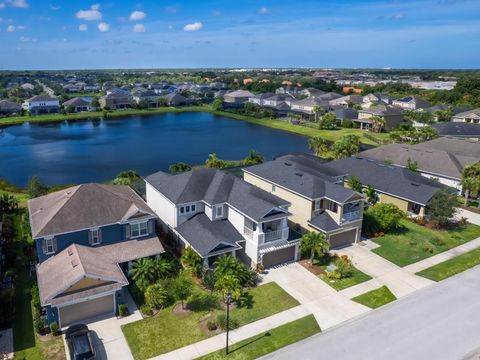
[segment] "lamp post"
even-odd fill
[[[227,313],[226,316],[226,355],[228,355],[229,351],[229,308],[231,297],[231,293],[227,291],[226,296]]]

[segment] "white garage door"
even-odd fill
[[[114,315],[114,299],[113,295],[110,295],[76,304],[75,304],[60,308],[60,319],[62,327],[101,315],[110,314]]]

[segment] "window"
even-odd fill
[[[52,238],[46,238],[45,240],[45,244],[46,254],[51,254],[55,252],[54,247],[54,239]]]
[[[215,208],[215,217],[218,218],[223,217],[223,205],[217,205]]]
[[[191,205],[191,211],[194,212],[195,212],[196,208],[196,207],[195,203],[194,205]]]
[[[131,232],[131,236],[129,237],[133,238],[143,236],[148,234],[148,222],[144,222],[140,223],[137,223],[129,225],[131,226],[130,230]]]
[[[194,213],[196,210],[196,205],[194,204],[190,205],[182,206],[180,208],[180,213],[183,214],[187,214]]]
[[[184,207],[180,207],[180,212],[181,214],[185,213],[185,208]]]
[[[275,192],[276,190],[276,185],[272,184],[272,190],[270,191]]]
[[[91,245],[96,245],[100,244],[100,230],[98,229],[94,229],[90,230],[91,241]]]
[[[188,204],[186,207],[186,212],[189,213],[190,211],[190,207]]]
[[[329,204],[329,210],[336,213],[338,209],[338,207],[337,203],[331,202]]]
[[[317,211],[323,208],[323,200],[315,200],[314,206],[314,210]]]

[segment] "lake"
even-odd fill
[[[185,112],[137,116],[100,120],[24,124],[4,127],[0,135],[0,177],[18,186],[24,186],[34,174],[47,185],[109,181],[123,170],[134,169],[144,176],[159,170],[168,170],[169,165],[176,162],[185,162],[192,165],[203,164],[210,153],[216,153],[220,158],[232,160],[244,158],[250,149],[258,150],[267,159],[290,152],[308,151],[307,138],[286,132],[202,112],[194,113]]]

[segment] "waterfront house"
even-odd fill
[[[22,105],[23,109],[27,111],[33,115],[48,114],[59,113],[60,107],[59,101],[55,96],[43,95],[37,95],[30,98],[25,101]]]
[[[480,108],[475,108],[477,109],[468,110],[457,114],[452,117],[452,121],[455,122],[461,122],[479,124],[480,122]]]
[[[92,106],[91,101],[86,100],[85,98],[79,97],[75,97],[63,103],[62,106],[67,112],[73,112],[75,113],[80,112],[95,111],[96,107]]]
[[[332,248],[342,247],[360,241],[364,202],[365,196],[343,186],[342,171],[332,170],[319,158],[305,154],[290,154],[262,164],[243,169],[244,175],[244,180],[287,201],[292,205],[288,208],[291,214],[289,219],[300,231],[316,231],[324,233],[330,242]]]
[[[166,95],[162,98],[165,100],[166,105],[171,106],[179,106],[184,105],[188,102],[187,98],[182,95],[175,93],[171,93]]]
[[[108,109],[113,110],[126,109],[131,108],[131,97],[129,93],[122,90],[118,90],[114,91],[108,91],[106,95],[102,96],[99,100],[99,103],[102,109]]]
[[[216,169],[200,169],[174,175],[160,171],[145,178],[147,203],[156,213],[165,229],[172,233],[179,247],[191,247],[202,257],[205,266],[211,266],[218,255],[229,254],[235,256],[251,267],[255,267],[261,264],[265,267],[273,266],[284,262],[298,259],[299,236],[288,229],[289,202],[249,184],[241,179]]]
[[[381,118],[386,122],[382,129],[389,131],[393,129],[403,122],[405,122],[404,117],[404,112],[401,108],[387,105],[375,105],[368,108],[359,110],[358,114],[358,118],[356,121],[359,125],[360,129],[368,130],[372,127],[372,123],[371,119],[374,115]]]
[[[250,97],[249,98],[249,102],[260,106],[264,106],[265,104],[265,100],[275,95],[276,94],[270,93],[263,93]]]
[[[155,232],[155,214],[131,188],[125,186],[98,184],[82,184],[29,200],[28,207],[32,234],[38,259],[37,274],[41,305],[46,308],[48,324],[56,321],[60,328],[101,315],[113,316],[117,313],[119,304],[124,303],[126,287],[129,283],[127,274],[132,265],[132,261],[144,257],[157,256],[165,252]]]
[[[5,100],[0,100],[0,116],[11,115],[19,114],[22,110],[22,106],[14,102],[4,99]]]
[[[248,102],[250,97],[251,98],[255,95],[249,91],[243,90],[234,90],[236,91],[227,92],[224,96],[224,102],[228,104],[235,105],[242,105],[247,102]]]

